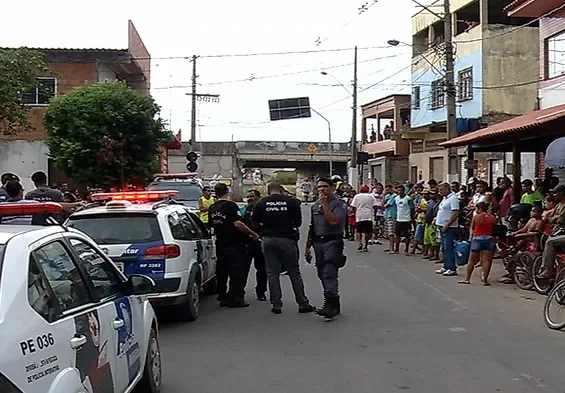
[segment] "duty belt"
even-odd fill
[[[337,240],[341,240],[343,235],[341,234],[330,234],[328,235],[318,236],[314,236],[313,239],[314,242],[319,243],[324,243]]]

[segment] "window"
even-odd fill
[[[99,252],[89,245],[81,240],[77,239],[69,239],[72,246],[79,259],[78,261],[82,268],[92,281],[95,292],[99,299],[103,299],[115,296],[125,296],[123,290],[123,284],[118,275],[115,269]]]
[[[56,94],[56,78],[46,77],[37,78],[36,87],[25,93],[22,98],[22,103],[25,105],[45,105],[49,104],[50,99]]]
[[[546,52],[547,52],[545,68],[546,68],[546,78],[549,79],[557,77],[565,74],[565,31],[564,31],[552,37],[551,37],[546,40]]]
[[[443,107],[445,104],[445,79],[443,78],[432,82],[431,87],[431,109],[437,109]]]
[[[47,291],[45,283],[39,283],[37,278],[38,272],[42,271],[53,292],[62,312],[85,305],[92,302],[88,292],[87,287],[78,269],[75,265],[70,255],[65,248],[60,242],[52,242],[31,253],[30,268],[30,276],[34,281],[28,283],[28,298],[34,309],[39,308],[43,310],[41,303],[46,300]]]
[[[191,220],[195,225],[199,231],[201,237],[206,238],[210,237],[210,233],[207,227],[206,226],[200,219],[196,214],[192,213],[189,214]]]
[[[458,101],[471,100],[473,97],[473,76],[472,67],[464,70],[459,71],[458,76]]]
[[[77,229],[85,233],[89,236],[98,244],[110,245],[115,244],[145,243],[163,240],[156,216],[150,213],[130,214],[96,214],[79,216],[70,219],[68,225]]]
[[[168,221],[171,231],[173,238],[177,240],[191,240],[186,229],[181,220],[181,218],[177,212],[172,212],[168,217]]]
[[[60,313],[59,309],[55,306],[57,303],[44,276],[41,272],[35,259],[32,256],[29,263],[28,282],[28,301],[31,307],[42,317],[49,322],[56,321]]]
[[[412,105],[413,109],[420,109],[420,100],[421,102],[420,93],[420,86],[414,86],[412,90]]]

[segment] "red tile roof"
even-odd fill
[[[565,104],[545,109],[535,111],[492,125],[486,128],[465,134],[441,143],[440,146],[448,148],[453,147],[464,146],[476,142],[484,140],[491,139],[496,137],[534,128],[553,120],[565,118]]]
[[[525,3],[530,0],[515,0],[503,8],[504,11],[508,12],[515,7],[519,6]]]

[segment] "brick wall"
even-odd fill
[[[52,71],[52,75],[57,78],[57,95],[64,94],[73,88],[82,85],[96,83],[96,67],[94,63],[53,63],[48,65]],[[0,140],[43,140],[47,138],[46,132],[43,123],[43,116],[48,107],[43,106],[29,107],[29,121],[31,125],[31,130],[23,129],[12,135],[5,135],[0,131]]]
[[[540,80],[542,81],[540,84],[540,88],[545,88],[556,84],[565,82],[565,76],[554,78],[550,80],[545,80],[546,72],[545,62],[546,52],[545,40],[550,37],[565,30],[565,8],[548,17],[542,18],[540,21],[539,31],[540,39]]]

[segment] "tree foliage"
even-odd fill
[[[119,81],[114,83],[100,83],[76,88],[66,94],[54,99],[46,113],[45,118],[50,154],[56,165],[79,183],[86,186],[107,187],[146,180],[158,170],[159,147],[172,139],[172,134],[166,130],[164,122],[159,115],[160,109],[151,96],[139,94]]]
[[[37,77],[48,72],[48,70],[42,53],[25,48],[19,48],[15,49],[0,49],[0,124],[4,133],[13,133],[16,129],[27,127],[28,111],[26,107],[21,104],[21,99],[24,93],[35,87]]]

